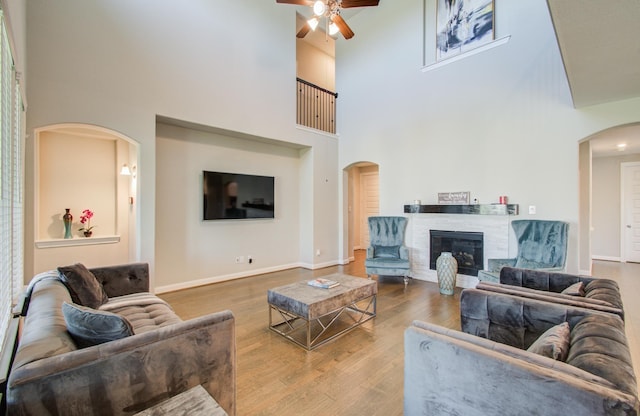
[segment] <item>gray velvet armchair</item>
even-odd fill
[[[373,274],[385,276],[403,276],[404,284],[408,284],[410,265],[408,250],[404,244],[404,240],[407,221],[405,217],[382,216],[368,217],[370,246],[367,250],[367,256],[365,262],[366,272],[370,279]]]
[[[535,269],[551,271],[559,271],[564,270],[566,261],[569,223],[563,221],[541,220],[514,220],[511,224],[516,236],[518,247],[518,252],[516,258],[500,259],[488,259],[488,269],[479,271],[478,279],[482,281],[499,282],[499,272],[505,266],[528,269]]]

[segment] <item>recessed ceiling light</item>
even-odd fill
[[[617,147],[618,151],[624,151],[626,148],[627,144],[625,143],[619,143],[621,144],[617,144]]]

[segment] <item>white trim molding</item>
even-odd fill
[[[62,247],[107,244],[120,243],[120,235],[113,235],[111,236],[100,236],[84,238],[59,239],[41,240],[34,241],[36,248],[41,249]]]
[[[421,72],[427,72],[458,61],[477,54],[494,48],[505,44],[509,41],[511,36],[509,35],[504,37],[500,38],[486,44],[473,49],[454,56],[422,67]]]

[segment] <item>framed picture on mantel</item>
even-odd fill
[[[470,202],[470,192],[445,192],[443,193],[438,193],[438,204],[443,205],[468,205]]]
[[[488,43],[494,40],[494,0],[437,0],[436,21],[436,62],[452,56],[460,54]]]

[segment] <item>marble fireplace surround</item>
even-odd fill
[[[516,253],[510,253],[510,240],[516,240],[510,225],[511,215],[505,211],[504,215],[496,214],[483,215],[479,214],[416,213],[407,214],[408,221],[405,241],[410,253],[411,267],[411,276],[415,279],[437,282],[437,276],[436,271],[430,269],[430,230],[437,230],[467,232],[482,232],[484,239],[484,268],[487,269],[488,258],[506,258],[515,257]],[[463,288],[474,287],[478,282],[477,277],[458,274],[456,285]]]

